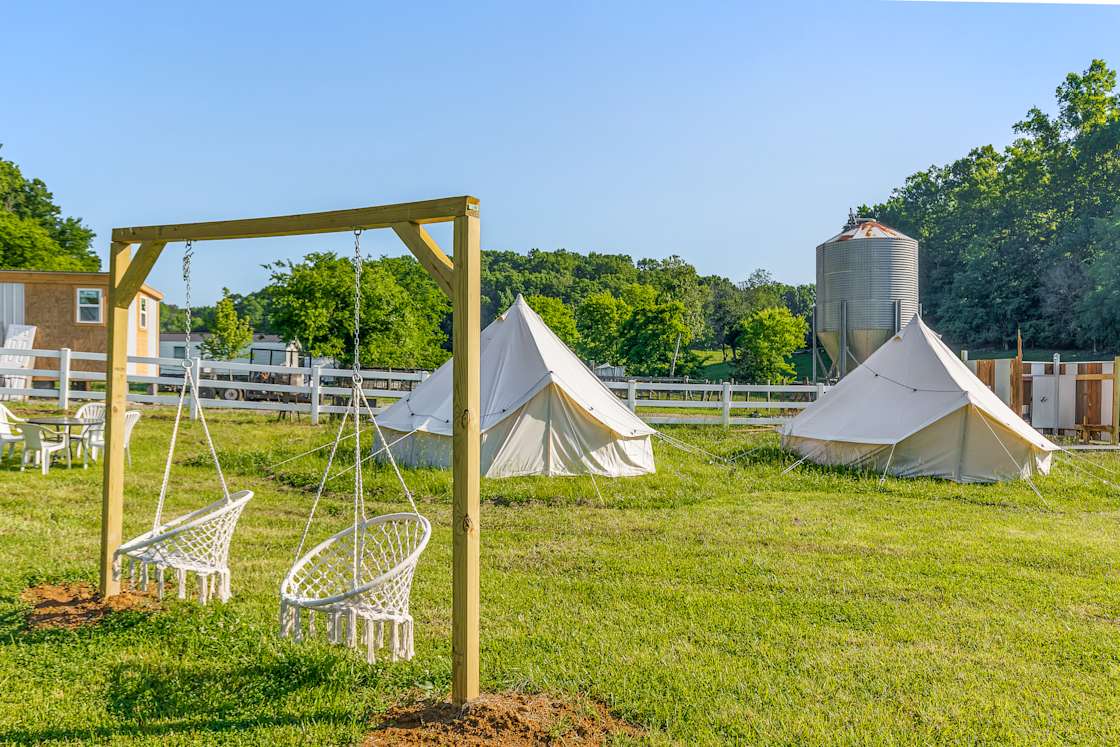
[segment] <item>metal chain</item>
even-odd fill
[[[192,328],[191,303],[191,263],[193,256],[193,242],[189,240],[186,243],[182,263],[182,275],[185,286],[185,314],[186,324],[185,347],[185,358],[190,359],[191,332]]]
[[[365,552],[365,531],[359,531],[359,523],[365,521],[364,489],[363,472],[361,464],[361,416],[359,402],[362,390],[362,380],[360,372],[360,314],[362,261],[360,243],[361,229],[354,229],[354,256],[353,260],[355,277],[354,288],[354,328],[352,388],[351,400],[353,405],[354,435],[354,461],[355,459],[353,521],[354,530],[352,578],[355,589],[361,582],[361,561]]]
[[[353,261],[355,274],[354,297],[354,333],[353,356],[353,377],[356,382],[361,382],[359,357],[360,349],[360,335],[359,330],[360,318],[361,284],[362,261],[360,243],[360,236],[363,229],[354,229],[354,257]]]

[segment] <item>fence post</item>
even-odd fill
[[[1061,429],[1061,412],[1060,403],[1061,377],[1060,373],[1061,369],[1061,357],[1059,353],[1053,353],[1054,390],[1054,410],[1055,414],[1054,429],[1054,433],[1055,437],[1060,437]]]
[[[321,404],[320,399],[321,373],[322,365],[316,365],[312,367],[310,394],[310,419],[311,425],[319,425],[320,409]]]
[[[1116,356],[1113,361],[1112,384],[1112,443],[1115,445],[1120,444],[1120,356]]]
[[[632,412],[636,411],[636,384],[635,380],[631,379],[627,381],[627,405]]]
[[[722,425],[727,428],[730,424],[731,408],[731,383],[725,380],[722,384],[721,398],[722,406]]]
[[[816,385],[816,397],[815,401],[819,401],[825,393],[824,388],[824,384],[819,381]]]
[[[59,350],[60,355],[59,360],[59,381],[58,408],[64,411],[68,409],[69,396],[71,358],[71,349],[64,347]]]
[[[201,388],[200,384],[201,378],[201,361],[199,357],[194,357],[190,359],[191,361],[191,373],[193,378],[196,396],[191,398],[190,405],[190,419],[195,421],[198,417],[198,408],[197,401],[202,398]]]

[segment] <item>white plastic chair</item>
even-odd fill
[[[98,425],[88,426],[83,439],[85,444],[82,451],[83,455],[83,466],[86,466],[86,454],[96,461],[99,452],[105,449],[105,439],[104,423]],[[125,413],[124,430],[124,451],[127,458],[127,463],[131,468],[130,440],[134,428],[141,417],[140,411],[129,411]]]
[[[0,461],[6,456],[14,456],[16,444],[24,443],[24,439],[18,428],[25,420],[16,416],[5,406],[0,403]]]
[[[106,408],[103,402],[89,402],[79,407],[75,414],[77,418],[100,419],[102,423],[88,426],[82,426],[74,436],[77,440],[77,447],[83,458],[83,466],[86,466],[86,452],[88,448],[88,441],[91,433],[103,430]]]
[[[24,449],[20,470],[24,470],[30,460],[41,465],[42,475],[48,474],[51,456],[57,452],[65,452],[66,456],[67,466],[71,467],[71,458],[66,439],[56,441],[45,439],[43,435],[44,430],[41,426],[30,424],[24,424],[22,428],[24,443]]]

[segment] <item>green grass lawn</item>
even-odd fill
[[[926,480],[887,480],[881,491],[876,476],[810,467],[779,475],[786,463],[773,435],[734,429],[677,427],[671,434],[726,456],[759,447],[744,465],[731,471],[657,444],[658,475],[598,483],[601,499],[589,478],[483,481],[482,673],[484,690],[519,689],[596,697],[618,714],[650,729],[653,743],[850,744],[1055,744],[1120,742],[1120,595],[1117,572],[1119,493],[1062,464],[1040,482],[1042,502],[1025,485],[965,486]],[[330,439],[330,428],[223,412],[211,415],[232,488],[251,488],[258,494],[243,516],[232,550],[234,598],[228,605],[170,601],[162,613],[119,613],[100,626],[74,631],[27,632],[20,590],[38,581],[95,580],[99,517],[99,470],[54,469],[49,476],[0,469],[0,742],[229,743],[246,744],[355,743],[396,699],[450,690],[450,478],[435,470],[405,473],[436,530],[418,569],[413,598],[417,656],[409,663],[367,665],[357,654],[316,641],[301,645],[276,638],[277,588],[291,560],[312,497],[301,490],[323,465],[317,456],[286,465],[277,480],[265,477],[265,465]],[[170,412],[147,409],[137,429],[126,497],[126,535],[138,534],[151,522],[170,425]],[[182,445],[169,502],[169,515],[214,499],[217,489],[194,428]],[[391,471],[373,468],[366,477],[373,512],[402,509]],[[351,501],[342,484],[326,500],[313,540],[347,525]],[[1096,456],[1100,463],[1120,470],[1116,457]]]

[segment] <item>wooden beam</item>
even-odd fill
[[[463,705],[479,695],[479,621],[480,617],[479,572],[480,531],[479,514],[480,460],[480,229],[478,216],[461,216],[454,223],[453,374],[453,524],[452,697],[454,704]]]
[[[127,308],[143,285],[147,277],[167,242],[153,241],[147,241],[140,245],[135,256],[131,260],[127,271],[118,286],[115,301]]]
[[[1113,444],[1120,444],[1120,356],[1116,356],[1113,361],[1112,398],[1112,440]]]
[[[108,360],[107,364],[106,421],[102,495],[102,524],[100,556],[100,591],[105,598],[120,592],[120,580],[113,577],[114,554],[121,543],[124,476],[124,423],[127,406],[127,353],[129,306],[132,297],[122,303],[119,288],[129,269],[131,257],[131,244],[113,241],[110,253],[107,341]]]
[[[434,200],[334,211],[248,219],[114,229],[112,235],[113,241],[154,241],[217,240],[282,236],[337,232],[364,229],[386,228],[398,223],[409,222],[420,224],[451,221],[459,217],[478,214],[478,199],[468,195]]]
[[[452,262],[421,225],[411,222],[393,224],[393,230],[425,269],[440,288],[448,297],[454,299],[453,281],[454,267]]]

